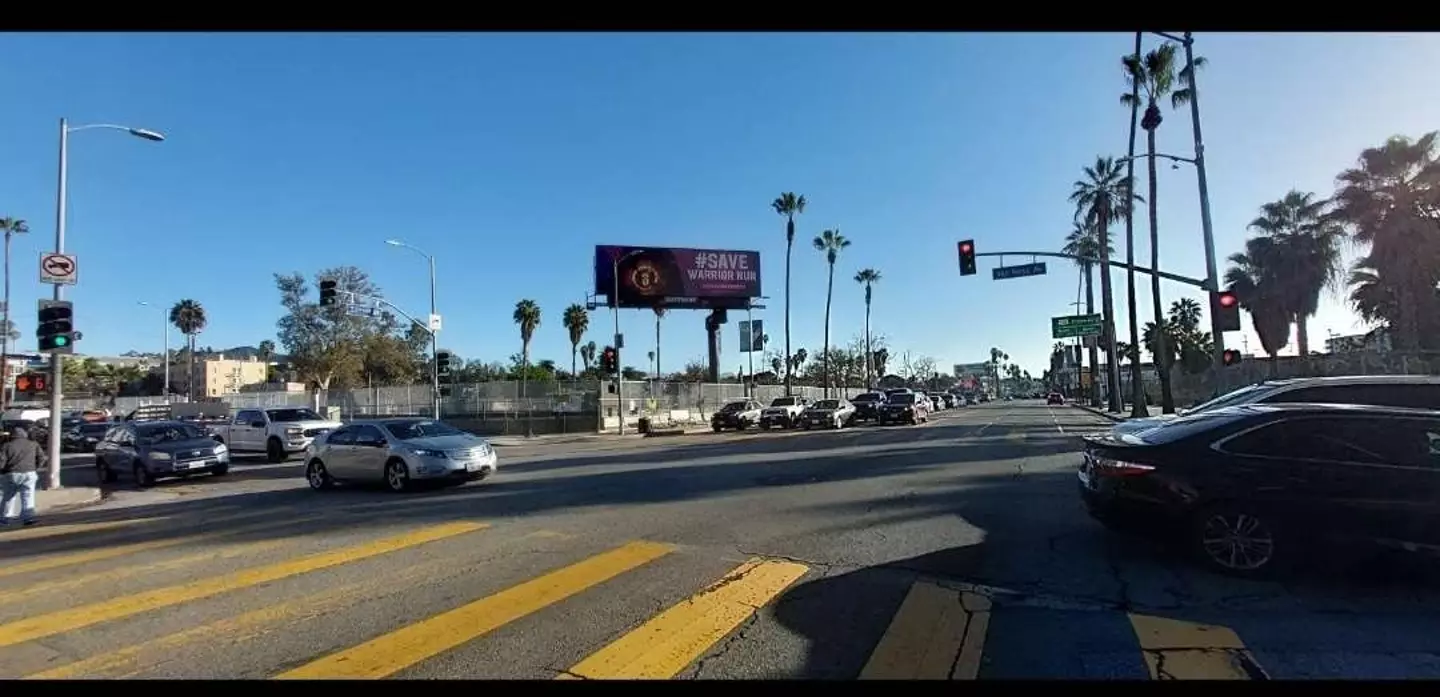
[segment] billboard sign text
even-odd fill
[[[752,299],[761,297],[760,255],[756,251],[713,250],[655,247],[597,246],[595,254],[595,293],[610,298],[610,304],[615,305],[617,262],[618,266],[618,298],[620,307],[648,307],[745,309]]]

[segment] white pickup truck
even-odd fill
[[[311,409],[299,407],[241,409],[234,412],[228,422],[211,428],[211,433],[216,440],[226,445],[232,453],[264,452],[269,462],[276,463],[284,462],[292,455],[305,451],[316,436],[343,426],[340,422],[326,420]]]

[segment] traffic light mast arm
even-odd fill
[[[431,329],[428,323],[423,323],[408,314],[393,304],[380,297],[364,296],[355,296],[358,297],[365,297],[375,303],[384,306],[422,329],[429,335],[434,336],[435,332]]]
[[[1132,266],[1122,262],[1111,260],[1110,265],[1142,273],[1156,275],[1162,278],[1193,286],[1208,291],[1216,290],[1207,281],[1162,271],[1157,271],[1136,265]],[[1005,251],[1007,252],[995,252],[973,253],[975,257],[986,256],[992,257],[1011,256],[1051,257],[1079,261],[1083,259],[1075,255],[1053,252]]]

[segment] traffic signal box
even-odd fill
[[[612,375],[618,372],[617,357],[616,350],[612,347],[606,346],[603,351],[601,357],[600,365],[602,373],[608,375]]]
[[[1240,351],[1232,349],[1223,350],[1223,364],[1226,366],[1237,365],[1241,363],[1242,359]]]
[[[15,388],[18,393],[27,394],[32,394],[46,392],[48,389],[48,379],[46,375],[39,373],[27,373],[16,376],[15,381]]]
[[[1241,329],[1240,316],[1240,304],[1237,296],[1233,290],[1217,291],[1214,305],[1219,327],[1223,331],[1237,331]]]
[[[973,240],[965,240],[958,243],[960,270],[962,276],[974,275],[976,272],[975,249]]]
[[[322,279],[319,285],[319,292],[320,296],[319,303],[322,306],[333,306],[338,302],[337,283],[335,280],[327,279]]]
[[[37,319],[38,351],[61,354],[72,354],[75,337],[73,322],[73,305],[68,301],[41,301]]]
[[[436,354],[436,358],[437,374],[441,379],[450,378],[452,374],[451,369],[451,364],[452,354],[447,351],[441,351]]]

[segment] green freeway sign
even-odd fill
[[[1097,336],[1102,333],[1103,320],[1101,314],[1092,314],[1088,315],[1081,315],[1052,317],[1052,338],[1057,339],[1080,337]]]

